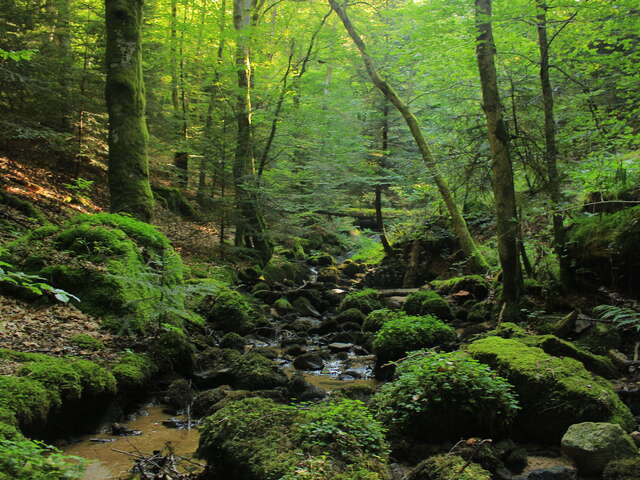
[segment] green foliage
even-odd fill
[[[67,303],[73,299],[79,303],[80,299],[74,295],[62,289],[55,288],[45,281],[43,277],[36,275],[32,275],[22,272],[14,271],[14,267],[9,263],[0,261],[0,285],[3,283],[37,296],[43,296],[45,295],[63,303]]]
[[[419,464],[407,475],[406,480],[489,480],[492,478],[491,473],[485,470],[475,463],[471,463],[459,456],[450,454],[430,457]]]
[[[527,346],[517,339],[505,339],[497,337],[488,337],[471,343],[466,349],[476,359],[491,366],[496,372],[514,385],[519,396],[522,410],[516,421],[516,425],[532,438],[548,441],[560,439],[570,425],[587,421],[606,421],[619,424],[626,429],[632,428],[634,422],[631,414],[607,381],[588,372],[580,362],[572,358],[560,358],[549,355],[539,348]]]
[[[25,61],[30,61],[37,52],[36,50],[23,50],[15,51],[5,50],[0,48],[0,59],[7,60],[11,60],[16,62]]]
[[[449,305],[438,293],[432,290],[420,290],[409,295],[403,307],[404,311],[410,315],[433,315],[443,320],[450,320],[453,318],[453,314]]]
[[[69,480],[82,478],[86,461],[78,457],[65,456],[58,450],[41,442],[24,439],[9,440],[0,438],[0,480]]]
[[[384,385],[374,397],[373,404],[381,421],[395,432],[409,435],[415,439],[435,441],[452,440],[474,436],[483,437],[505,433],[512,422],[519,408],[517,397],[511,384],[488,367],[460,352],[443,354],[421,351],[412,353],[398,365],[395,380]]]
[[[346,463],[353,463],[355,454],[385,458],[388,453],[388,448],[385,438],[385,430],[361,401],[344,399],[343,400],[310,406],[307,410],[303,410],[301,420],[295,431],[296,442],[304,450],[308,452],[327,454]]]
[[[423,316],[411,316],[399,314],[386,321],[375,335],[373,342],[373,348],[380,362],[398,360],[410,351],[439,346],[443,346],[453,343],[456,339],[456,334],[454,329],[435,317],[429,315]]]
[[[359,324],[363,324],[366,318],[365,314],[360,311],[359,309],[355,308],[350,308],[340,312],[334,319],[340,323],[344,323],[351,322]]]
[[[356,251],[350,258],[354,261],[358,261],[368,265],[376,265],[381,263],[385,256],[384,249],[381,242],[364,235],[359,235],[357,238]]]
[[[197,311],[215,328],[225,331],[232,331],[237,333],[241,333],[247,329],[257,313],[247,298],[240,293],[230,288],[221,288],[217,293],[205,297],[200,304]]]
[[[83,200],[87,198],[91,191],[93,187],[94,181],[90,180],[81,177],[74,179],[73,183],[68,183],[63,185],[66,189],[72,192],[78,199]]]
[[[635,456],[635,457],[613,460],[605,467],[603,474],[603,480],[638,480],[638,472],[640,472],[640,456]]]
[[[252,390],[261,390],[272,389],[284,386],[287,382],[287,377],[272,361],[262,355],[254,352],[250,352],[239,357],[231,366],[231,372],[234,377],[234,386],[241,389]]]
[[[387,309],[378,309],[380,310],[375,310],[368,315],[363,323],[362,328],[363,332],[377,332],[387,321],[396,317],[404,315],[400,312]]]
[[[341,302],[338,308],[339,311],[344,311],[353,308],[357,309],[366,315],[375,310],[383,308],[383,306],[380,300],[378,290],[368,288],[360,291],[349,293]]]
[[[629,308],[609,305],[601,305],[594,308],[594,313],[598,314],[603,320],[609,321],[615,325],[615,327],[623,331],[628,330],[634,331],[636,335],[640,335],[640,312]]]

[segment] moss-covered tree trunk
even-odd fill
[[[145,93],[142,69],[141,38],[141,29],[143,17],[143,0],[105,0],[107,45],[106,50],[106,99],[109,116],[109,186],[111,198],[111,211],[116,212],[126,212],[144,221],[150,221],[152,214],[153,198],[149,182],[149,173],[147,153],[148,134],[145,113]]]
[[[476,0],[476,26],[478,31],[477,48],[477,59],[482,88],[483,107],[486,117],[488,134],[492,155],[492,183],[495,201],[499,257],[503,273],[503,299],[504,305],[503,318],[512,319],[519,314],[519,303],[522,287],[522,275],[520,266],[517,235],[518,227],[512,165],[510,156],[508,135],[502,112],[502,107],[499,94],[494,56],[495,48],[492,31],[491,9],[491,0]]]
[[[573,281],[573,277],[566,247],[566,232],[564,226],[564,219],[560,209],[560,205],[562,198],[560,187],[560,178],[557,166],[558,151],[556,137],[556,126],[554,112],[554,96],[549,72],[550,68],[549,61],[549,48],[550,44],[547,33],[547,18],[546,14],[548,7],[545,0],[535,0],[538,11],[537,22],[538,42],[540,54],[540,76],[543,98],[545,133],[545,161],[547,169],[547,190],[554,209],[552,220],[553,224],[554,244],[555,252],[558,258],[560,270],[560,279],[562,286],[566,289],[571,288]]]
[[[272,246],[266,234],[266,226],[260,208],[258,199],[252,127],[251,80],[251,66],[249,40],[253,6],[252,0],[234,0],[234,27],[237,33],[236,60],[238,83],[236,102],[237,138],[236,150],[233,170],[236,205],[235,240],[236,246],[243,246],[257,250],[263,263],[266,264],[272,255]]]
[[[329,0],[330,4],[342,21],[345,28],[360,52],[367,71],[373,83],[384,95],[388,100],[401,114],[409,128],[426,166],[434,180],[451,218],[452,227],[463,251],[470,260],[476,270],[488,270],[488,265],[479,251],[469,231],[466,223],[454,199],[448,184],[440,172],[426,140],[423,135],[417,118],[406,103],[401,99],[393,88],[379,74],[372,58],[368,53],[364,42],[353,26],[344,8],[335,0]]]

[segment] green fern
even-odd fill
[[[594,312],[599,315],[601,319],[609,321],[618,328],[624,330],[635,330],[636,333],[640,334],[640,312],[629,308],[609,305],[601,305],[594,308]]]

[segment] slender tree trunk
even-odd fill
[[[548,180],[547,189],[553,208],[553,222],[554,248],[559,261],[561,286],[565,289],[570,289],[572,282],[572,272],[566,249],[566,237],[564,225],[564,220],[560,207],[561,200],[560,179],[557,167],[557,158],[558,154],[556,138],[556,125],[554,115],[554,99],[552,86],[549,73],[549,43],[547,33],[547,22],[546,13],[548,8],[545,0],[536,0],[538,13],[537,18],[537,27],[540,55],[540,74],[544,111],[545,137],[545,158]]]
[[[171,81],[171,96],[174,115],[176,117],[179,110],[179,101],[178,78],[178,71],[177,64],[178,60],[177,55],[177,0],[171,0],[170,36],[170,59]]]
[[[383,185],[379,182],[375,187],[375,204],[376,224],[384,250],[387,255],[391,255],[394,253],[386,235],[383,215],[382,202]],[[386,166],[386,162],[389,146],[389,108],[388,101],[385,97],[383,101],[382,111],[383,115],[381,133],[381,142],[382,154],[379,165],[381,172]]]
[[[153,198],[149,182],[149,174],[147,152],[148,134],[145,113],[145,93],[142,69],[141,32],[143,17],[143,0],[105,0],[106,12],[106,67],[107,71],[106,90],[106,99],[109,116],[109,184],[112,211],[129,213],[142,220],[147,221],[152,217]]]
[[[522,276],[519,259],[518,242],[518,226],[512,165],[510,156],[508,135],[502,112],[494,58],[495,48],[492,31],[491,8],[491,0],[476,0],[476,23],[478,34],[476,53],[482,87],[483,107],[487,122],[488,135],[492,153],[493,188],[496,208],[498,245],[500,261],[503,273],[503,288],[502,299],[504,303],[503,319],[515,319],[519,313],[519,303],[522,287]]]
[[[252,0],[234,0],[234,26],[238,34],[236,52],[236,63],[238,82],[236,117],[238,126],[236,152],[233,168],[234,182],[236,201],[236,228],[235,241],[236,245],[255,249],[259,252],[262,262],[266,265],[272,254],[272,246],[266,235],[266,227],[259,206],[256,181],[254,149],[252,134],[251,69],[248,28],[255,17],[255,10],[252,17]]]
[[[411,132],[425,164],[433,178],[451,216],[452,226],[463,251],[469,258],[474,268],[478,270],[487,270],[488,266],[478,249],[468,229],[466,222],[454,200],[452,193],[446,181],[437,167],[435,160],[423,135],[417,119],[406,104],[402,101],[395,91],[379,74],[372,59],[367,52],[365,44],[355,29],[342,6],[335,0],[328,1],[341,19],[344,26],[359,50],[368,73],[373,83],[377,87],[402,115]]]

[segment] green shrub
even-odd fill
[[[67,480],[78,479],[83,476],[85,461],[77,457],[65,456],[58,450],[43,443],[20,438],[11,440],[0,438],[0,480]]]
[[[398,366],[395,380],[384,385],[374,397],[373,404],[384,424],[394,431],[421,440],[431,441],[452,440],[474,436],[486,438],[506,431],[519,408],[514,389],[506,380],[498,376],[487,366],[460,352],[446,353],[433,353],[421,351],[413,353]]]
[[[432,290],[420,290],[409,295],[403,307],[404,311],[410,315],[433,315],[443,320],[449,320],[453,319],[453,314],[449,305],[438,293]]]
[[[251,304],[242,294],[229,288],[221,288],[216,294],[205,297],[201,303],[198,310],[205,317],[206,321],[216,328],[227,332],[232,331],[238,333],[242,333],[248,328],[252,318],[255,314]]]
[[[375,310],[383,308],[383,306],[380,300],[378,291],[376,289],[366,289],[348,294],[341,302],[338,308],[339,311],[344,311],[353,308],[357,309],[364,313],[365,315],[370,313]]]
[[[399,315],[384,323],[380,330],[376,334],[372,345],[380,363],[397,360],[410,351],[439,346],[454,342],[456,338],[455,330],[440,320],[432,316],[415,316]]]
[[[344,462],[353,463],[353,452],[385,458],[388,453],[388,446],[385,439],[385,431],[381,424],[374,418],[362,401],[344,399],[339,401],[317,404],[302,412],[302,418],[296,429],[296,444],[300,445],[304,451],[325,454],[329,454]]]
[[[383,326],[385,322],[398,316],[403,316],[402,312],[399,312],[388,309],[378,309],[380,310],[375,310],[368,315],[363,323],[362,328],[363,332],[376,332]]]

